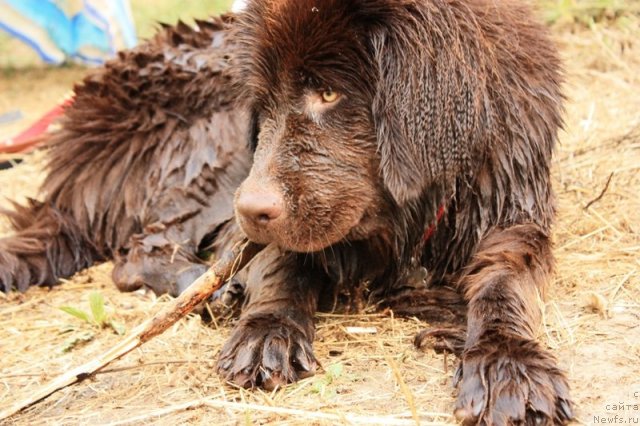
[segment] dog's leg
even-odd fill
[[[27,206],[14,205],[14,211],[4,211],[12,223],[16,233],[0,240],[0,289],[7,292],[13,289],[24,291],[31,285],[56,285],[59,279],[69,277],[76,272],[89,266],[101,257],[82,232],[72,217],[47,204],[31,200]]]
[[[314,374],[317,364],[312,348],[315,331],[313,316],[317,308],[317,302],[321,282],[317,274],[305,270],[302,260],[305,256],[280,252],[276,247],[267,247],[249,266],[244,307],[238,323],[221,351],[218,363],[218,371],[226,380],[243,387],[252,387],[259,386],[269,390]]]
[[[186,170],[190,164],[203,155],[207,150],[198,146],[202,141],[190,141],[191,145],[186,145],[183,155],[172,154],[172,161],[181,167],[164,182],[164,186],[153,190],[158,192],[148,200],[148,205],[141,217],[142,232],[130,236],[126,249],[115,255],[113,278],[120,291],[133,291],[143,287],[151,288],[158,295],[166,293],[176,296],[184,291],[196,278],[207,270],[206,262],[198,257],[201,250],[207,251],[212,258],[227,252],[244,239],[244,235],[233,219],[233,193],[246,176],[249,165],[249,155],[241,145],[244,141],[201,136],[203,140],[208,142],[212,149],[235,149],[234,153],[225,159],[226,163],[205,165],[195,171],[196,177],[190,180],[188,185],[184,183]]]
[[[196,249],[192,243],[178,244],[171,241],[162,233],[153,234],[137,234],[132,236],[129,243],[129,249],[126,255],[115,255],[112,277],[114,282],[120,291],[128,292],[137,290],[144,287],[151,289],[156,295],[169,294],[175,297],[182,293],[190,284],[207,270],[207,265],[196,257]]]
[[[558,369],[555,358],[535,340],[541,320],[541,297],[546,283],[553,268],[553,261],[548,234],[536,225],[517,225],[506,229],[493,229],[481,242],[461,282],[462,289],[468,302],[468,334],[457,378],[459,386],[456,414],[466,424],[494,425],[533,424],[557,425],[566,423],[572,416],[568,385],[564,374]]]

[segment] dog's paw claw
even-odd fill
[[[464,352],[461,367],[456,376],[459,393],[454,414],[459,421],[466,425],[562,425],[572,419],[573,415],[566,378],[556,366],[555,360],[534,341],[504,337],[500,339],[494,336],[479,343]]]
[[[259,387],[269,390],[288,384],[315,374],[318,363],[312,351],[311,343],[302,328],[292,321],[270,315],[247,319],[240,322],[223,348],[219,358],[217,370],[224,379],[238,386],[246,388]]]

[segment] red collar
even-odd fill
[[[426,242],[431,238],[435,231],[437,224],[440,222],[444,215],[445,211],[445,203],[441,204],[437,212],[436,218],[434,222],[430,224],[430,226],[425,230],[423,238],[423,241]]]

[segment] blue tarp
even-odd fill
[[[0,0],[0,28],[24,41],[37,51],[44,61],[57,65],[69,59],[90,64],[99,64],[111,57],[119,50],[133,47],[136,43],[135,28],[132,19],[128,0]]]

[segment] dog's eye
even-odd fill
[[[328,103],[332,103],[336,101],[339,97],[338,93],[330,89],[328,89],[322,92],[322,98],[323,102]]]

